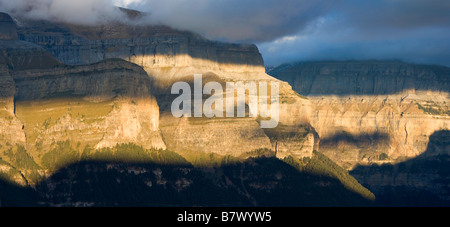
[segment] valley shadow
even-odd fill
[[[276,158],[270,157],[261,158],[250,158],[243,162],[230,163],[213,167],[195,167],[189,164],[179,164],[173,165],[149,163],[129,163],[98,161],[84,161],[72,164],[58,170],[48,178],[36,185],[34,189],[8,186],[1,182],[6,191],[2,188],[0,195],[3,199],[3,206],[33,206],[37,204],[48,206],[69,206],[138,207],[195,207],[199,206],[214,207],[272,207],[369,206],[373,202],[348,189],[338,179],[325,175],[303,172]]]
[[[45,201],[37,191],[30,187],[24,187],[10,183],[10,182],[0,179],[0,207],[37,207],[48,206]]]
[[[409,160],[395,164],[387,164],[379,165],[375,164],[368,166],[359,166],[350,172],[361,184],[373,192],[376,197],[376,206],[450,206],[450,130],[443,130],[437,131],[430,136],[430,140],[427,149],[423,154]]]

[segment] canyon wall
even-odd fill
[[[153,81],[153,93],[157,98],[160,107],[163,137],[167,146],[174,151],[181,152],[188,150],[196,150],[200,152],[237,155],[261,148],[274,149],[277,141],[266,136],[264,132],[258,125],[257,119],[251,118],[230,120],[224,119],[197,119],[193,121],[186,121],[175,118],[169,113],[172,100],[167,98],[170,94],[170,88],[173,83],[182,80],[192,80],[194,74],[201,74],[214,77],[216,81],[221,83],[242,81],[263,82],[280,82],[280,123],[284,125],[297,125],[309,127],[309,101],[296,94],[288,83],[276,79],[266,74],[262,57],[255,45],[245,44],[234,44],[212,41],[190,32],[174,30],[165,26],[137,25],[114,23],[92,27],[42,21],[32,21],[18,18],[19,23],[18,32],[21,40],[33,43],[43,47],[55,56],[59,61],[72,65],[88,64],[111,58],[120,58],[138,65],[142,67]],[[308,142],[295,141],[291,147],[297,150],[304,150],[304,155],[311,154],[313,147],[309,146],[314,137],[309,137]],[[309,149],[302,148],[303,143],[308,144]]]
[[[35,138],[35,141],[27,141],[32,144],[41,142],[48,145],[57,141],[71,140],[75,143],[79,141],[88,142],[94,142],[95,147],[99,148],[114,146],[119,143],[135,143],[146,148],[165,148],[159,129],[159,108],[155,98],[151,94],[151,83],[145,72],[140,67],[122,60],[107,60],[96,64],[81,66],[63,66],[47,69],[20,71],[14,72],[14,79],[16,83],[17,91],[15,98],[17,114],[25,124],[25,128],[29,135],[28,139]],[[36,122],[37,118],[47,123]],[[36,137],[30,135],[40,132]],[[30,112],[35,116],[29,116]]]
[[[390,62],[374,61],[356,62],[308,62],[281,66],[273,69],[268,73],[279,79],[289,82],[297,92],[308,97],[312,108],[310,118],[311,124],[316,130],[321,140],[320,145],[320,151],[324,153],[338,163],[348,168],[353,168],[356,164],[379,163],[389,163],[415,157],[423,153],[426,149],[430,137],[435,131],[448,129],[450,125],[449,99],[450,69],[445,67],[416,65],[399,62]]]
[[[10,15],[3,13],[0,12],[0,39],[3,40],[13,40],[18,38],[16,27],[13,20]]]
[[[210,41],[190,32],[179,31],[163,26],[145,26],[116,23],[93,27],[54,23],[41,21],[32,21],[20,19],[22,25],[18,28],[20,39],[26,41],[37,44],[45,48],[59,60],[69,65],[88,64],[100,61],[107,58],[120,58],[140,65],[152,76],[165,80],[175,79],[194,73],[205,73],[209,71],[219,72],[224,75],[239,80],[269,78],[264,72],[264,63],[261,55],[255,45],[232,44]],[[244,74],[248,77],[239,77],[231,74]]]

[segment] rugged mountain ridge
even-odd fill
[[[61,116],[50,116],[46,120],[50,125],[42,135],[46,135],[50,138],[62,133],[61,138],[55,140],[63,140],[72,131],[80,131],[79,138],[86,142],[97,137],[92,135],[88,138],[82,135],[81,130],[89,133],[96,132],[102,137],[96,147],[109,147],[119,143],[133,142],[147,148],[166,148],[161,138],[159,128],[159,109],[156,100],[151,94],[151,83],[145,72],[140,67],[121,60],[107,60],[96,64],[81,66],[65,66],[47,69],[20,71],[14,73],[14,79],[16,83],[17,92],[15,96],[17,115],[27,118],[25,110],[52,102],[61,103],[67,102],[71,107],[66,111],[61,110]],[[99,110],[81,110],[85,104],[87,108],[96,108],[95,103],[104,107],[103,112]],[[43,109],[44,112],[49,111],[58,112],[54,109]],[[47,143],[55,142],[50,139],[42,139]],[[80,108],[80,112],[74,111],[70,108]],[[25,124],[26,129],[34,126]],[[47,114],[38,115],[34,117],[43,117]],[[69,138],[78,138],[73,135]],[[57,109],[62,107],[53,106]],[[61,133],[68,130],[69,132]]]
[[[176,81],[188,79],[194,74],[203,73],[206,77],[222,83],[230,81],[280,82],[281,103],[280,120],[282,125],[294,125],[299,128],[308,127],[308,101],[297,95],[288,84],[265,74],[262,57],[255,45],[230,44],[210,41],[192,33],[174,30],[164,26],[144,26],[115,23],[93,27],[43,21],[34,21],[16,18],[8,22],[18,24],[18,40],[1,40],[4,56],[5,72],[14,91],[9,97],[11,118],[19,120],[14,125],[21,144],[32,149],[31,156],[35,158],[44,154],[60,142],[71,140],[71,145],[81,148],[88,145],[98,149],[113,146],[118,143],[132,142],[147,148],[168,148],[180,153],[197,153],[244,156],[249,152],[260,149],[277,150],[281,158],[291,155],[299,157],[311,157],[318,139],[312,130],[304,130],[294,138],[278,143],[278,138],[271,137],[259,127],[257,118],[231,119],[176,119],[170,113],[170,85]]]
[[[0,146],[2,152],[1,156],[11,163],[19,162],[17,167],[19,171],[23,171],[28,181],[33,183],[46,173],[38,167],[47,156],[62,143],[66,141],[76,144],[81,151],[82,147],[89,146],[97,148],[112,147],[119,143],[134,143],[146,148],[162,149],[166,148],[159,129],[159,108],[156,100],[152,93],[152,83],[146,72],[139,66],[120,59],[110,59],[89,65],[69,66],[56,60],[51,54],[38,45],[15,39],[14,35],[10,35],[6,38],[0,40],[0,85],[1,89],[0,104],[1,137]],[[22,166],[25,162],[18,159],[21,154],[29,163]],[[13,21],[9,20],[10,27],[15,26]],[[8,35],[15,31],[10,29]]]
[[[311,113],[311,123],[318,133],[321,139],[321,150],[334,160],[350,168],[356,164],[372,162],[393,162],[397,159],[416,157],[425,151],[428,143],[428,138],[436,131],[450,128],[448,99],[449,95],[450,69],[442,66],[426,66],[388,61],[351,61],[349,62],[306,62],[289,65],[283,65],[271,70],[270,74],[293,85],[293,89],[310,99],[313,109]]]
[[[294,64],[287,64],[271,69],[269,73],[283,79],[294,87],[294,89],[304,95],[309,96],[336,95],[334,96],[359,95],[393,95],[397,94],[422,95],[426,95],[432,92],[441,93],[444,95],[449,92],[450,74],[449,67],[441,66],[410,64],[398,61],[349,61],[345,62],[333,61],[325,62],[302,62]]]
[[[449,193],[448,186],[448,159],[450,152],[448,145],[448,131],[450,127],[449,97],[450,69],[442,66],[418,65],[392,61],[356,61],[334,62],[306,62],[282,65],[269,71],[272,76],[289,82],[297,92],[308,97],[311,102],[311,123],[320,137],[320,152],[324,154],[343,167],[351,170],[351,174],[374,193],[382,204],[397,206],[420,206],[448,204]]]
[[[0,13],[0,39],[5,40],[11,40],[18,39],[18,36],[16,27],[13,20],[10,15],[4,13]]]
[[[70,25],[51,27],[39,23],[33,28],[18,19],[20,40],[3,40],[0,77],[5,103],[5,120],[10,122],[1,127],[2,140],[0,146],[0,199],[10,205],[17,205],[16,197],[29,198],[25,205],[34,204],[60,206],[141,205],[247,205],[313,205],[370,204],[374,196],[340,168],[328,166],[330,160],[312,152],[316,147],[317,137],[307,120],[308,101],[292,91],[290,86],[265,74],[261,56],[255,46],[211,42],[190,33],[176,31],[163,27],[133,27],[127,37],[124,27],[109,25],[93,28]],[[194,73],[202,73],[222,83],[226,81],[276,81],[281,83],[281,126],[270,132],[260,129],[257,118],[231,119],[175,119],[167,112],[170,101],[166,92],[171,83],[188,78]],[[325,195],[311,201],[310,194],[318,191]],[[7,132],[16,130],[21,135],[12,140]],[[140,39],[136,32],[147,33],[149,29],[152,36]],[[133,56],[133,45],[146,56]],[[207,165],[194,169],[190,163]],[[184,155],[184,157],[164,149],[166,147]],[[27,38],[24,32],[37,33]],[[224,198],[218,198],[215,193],[221,194]],[[154,51],[164,54],[151,55]],[[289,138],[280,137],[284,132]],[[184,54],[176,55],[177,50]]]
[[[49,170],[58,159],[79,160],[79,156],[87,157],[104,155],[114,160],[117,156],[128,157],[128,153],[121,154],[119,149],[133,145],[114,146],[125,143],[136,144],[147,149],[132,147],[132,154],[140,158],[147,155],[165,160],[161,152],[153,150],[167,148],[180,154],[189,162],[194,163],[205,160],[233,166],[236,157],[275,156],[301,170],[315,162],[320,155],[313,150],[319,150],[345,168],[352,169],[358,164],[377,163],[393,163],[422,154],[427,147],[430,135],[437,130],[448,129],[448,69],[444,67],[419,66],[395,62],[329,62],[282,65],[265,74],[262,56],[255,45],[230,44],[210,41],[190,32],[179,31],[163,26],[131,25],[118,22],[96,26],[81,26],[70,24],[5,17],[0,22],[6,24],[4,38],[0,42],[3,55],[0,59],[0,78],[2,113],[2,141],[12,142],[0,144],[6,163],[0,163],[3,169],[12,170],[9,163],[19,166],[18,156],[30,161],[14,177],[25,186],[27,180],[47,174],[38,164]],[[192,79],[192,74],[203,74],[208,78],[222,83],[237,81],[280,82],[280,125],[274,129],[260,129],[257,118],[231,119],[201,119],[175,118],[169,113],[171,100],[169,89],[174,82]],[[255,204],[249,188],[269,192],[290,175],[276,173],[268,174],[271,178],[263,184],[258,183],[264,176],[243,175],[242,170],[222,178],[221,169],[204,168],[200,171],[211,177],[220,186],[237,188],[237,195],[247,197],[246,204]],[[139,185],[145,187],[160,186],[166,188],[166,181],[160,168],[152,166],[124,168],[121,164],[107,163],[101,168],[96,168],[97,163],[90,163],[81,169],[87,173],[117,171],[111,180],[119,185],[124,173],[132,179],[140,178]],[[77,178],[72,172],[80,167],[67,161],[57,175],[39,185],[46,196],[67,200],[65,196],[75,192],[59,177],[69,180]],[[169,181],[170,188],[179,192],[193,183],[191,178],[178,177],[192,170],[173,168],[184,173]],[[322,161],[332,169],[324,172],[333,175],[348,176],[330,161]],[[359,176],[360,180],[370,185],[373,178]],[[448,149],[440,149],[437,155],[448,153]],[[311,184],[326,184],[320,178]],[[307,173],[317,173],[314,165]],[[74,205],[70,195],[67,203],[58,203]],[[234,167],[241,165],[241,169],[247,164],[238,162]],[[61,194],[52,194],[56,186]],[[252,182],[248,186],[244,182],[250,178]],[[12,26],[15,20],[18,26],[16,30]],[[79,183],[89,187],[89,181]],[[257,166],[252,159],[248,165]]]
[[[222,43],[208,40],[194,33],[176,30],[163,26],[128,24],[120,22],[97,26],[82,26],[65,23],[57,23],[45,21],[32,21],[21,18],[16,18],[19,22],[18,32],[21,40],[33,43],[43,47],[55,56],[58,60],[70,65],[85,64],[95,62],[110,58],[120,58],[134,63],[142,67],[154,81],[154,93],[157,98],[163,97],[157,101],[160,107],[163,136],[168,147],[176,151],[197,149],[208,153],[212,152],[224,155],[228,154],[232,146],[236,154],[262,148],[275,149],[276,141],[270,140],[258,126],[256,119],[241,120],[237,123],[219,119],[206,119],[200,124],[196,121],[182,121],[174,118],[169,114],[162,114],[170,111],[170,104],[172,100],[165,98],[170,95],[170,88],[173,83],[182,80],[192,80],[193,74],[202,74],[207,77],[212,77],[216,81],[222,83],[239,81],[268,82],[272,81],[280,83],[280,93],[282,97],[280,101],[280,123],[290,125],[302,125],[309,127],[308,113],[309,109],[309,101],[301,98],[293,92],[291,86],[266,74],[262,57],[255,45]],[[252,129],[249,137],[243,140],[239,139],[231,139],[226,142],[229,146],[220,146],[210,147],[214,144],[222,144],[223,134],[232,135],[245,135],[250,133],[247,128]],[[295,147],[299,150],[304,143],[309,145],[310,149],[305,150],[305,155],[312,153],[315,136],[308,136],[305,142],[294,141]],[[190,130],[197,131],[195,138],[189,139],[192,135]],[[211,144],[205,147],[204,143]]]
[[[59,60],[69,65],[88,64],[100,61],[107,58],[120,58],[140,65],[152,76],[165,80],[188,75],[192,69],[201,74],[201,70],[240,73],[244,72],[248,74],[246,79],[267,77],[259,74],[264,74],[264,65],[262,57],[255,45],[232,44],[210,41],[190,32],[175,30],[165,26],[145,25],[133,25],[117,22],[99,26],[82,26],[64,23],[55,23],[44,21],[32,21],[19,18],[21,22],[18,31],[20,39],[29,42],[37,44],[45,48]]]

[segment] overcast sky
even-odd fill
[[[233,42],[254,43],[258,45],[267,65],[276,65],[289,62],[313,60],[344,60],[393,59],[417,63],[450,65],[450,0],[444,0],[75,0],[0,0],[0,11],[14,12],[44,19],[56,19],[85,24],[96,23],[120,17],[120,12],[116,11],[115,5],[143,11],[149,13],[147,22],[165,24],[179,29],[192,30],[211,39]]]

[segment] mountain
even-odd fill
[[[411,191],[423,190],[438,198],[440,204],[442,199],[448,204],[449,188],[439,186],[441,181],[446,181],[449,175],[435,175],[430,179],[424,172],[434,172],[433,168],[423,168],[422,163],[402,170],[402,179],[410,179],[401,182],[398,170],[391,172],[389,176],[380,171],[387,165],[405,166],[401,163],[417,163],[425,156],[439,159],[445,165],[450,150],[445,146],[430,155],[429,148],[436,139],[435,135],[450,128],[449,96],[450,68],[442,66],[412,64],[395,61],[324,61],[322,62],[303,62],[282,65],[271,70],[267,73],[281,80],[289,82],[295,91],[307,97],[311,103],[311,113],[310,122],[320,137],[319,151],[343,167],[352,171],[351,173],[364,185],[373,191],[378,196],[386,186],[402,186]],[[403,193],[394,193],[386,196],[384,193],[381,197],[394,199]],[[397,204],[408,201],[399,199]],[[415,171],[424,171],[423,176]],[[445,136],[438,140],[446,141]],[[374,168],[379,165],[384,167]]]
[[[129,22],[113,21],[103,25],[85,26],[68,23],[36,20],[0,13],[0,199],[5,206],[312,206],[367,206],[398,205],[423,206],[430,205],[445,206],[449,204],[448,173],[448,133],[450,118],[448,95],[450,69],[442,66],[421,65],[392,61],[343,61],[302,62],[266,68],[256,45],[227,43],[208,40],[193,32],[176,30],[163,25],[138,24],[140,12],[121,9],[129,14]],[[211,81],[224,85],[228,82],[280,83],[279,125],[272,129],[260,128],[261,117],[229,118],[175,118],[171,112],[171,105],[176,96],[170,93],[173,83],[184,81],[193,86],[193,74],[203,74],[203,85]]]
[[[193,74],[204,74],[204,85],[210,79],[221,83],[241,81],[265,82],[270,81],[280,82],[281,103],[280,120],[281,124],[310,128],[308,119],[309,101],[301,98],[292,90],[289,84],[278,80],[266,74],[262,57],[255,45],[222,43],[208,40],[196,34],[186,31],[178,31],[165,26],[139,25],[132,25],[116,22],[99,26],[83,26],[45,21],[34,21],[18,18],[19,25],[17,29],[20,39],[43,47],[61,62],[72,65],[89,64],[111,58],[120,58],[138,65],[142,67],[153,81],[153,95],[158,99],[158,103],[161,110],[160,127],[169,149],[179,152],[198,150],[220,154],[227,154],[233,151],[237,154],[260,148],[273,148],[276,142],[267,137],[254,119],[242,119],[230,121],[226,119],[202,119],[206,123],[199,124],[189,121],[181,121],[172,117],[170,112],[171,104],[174,98],[170,93],[170,88],[173,83],[179,81],[192,81]],[[311,154],[314,137],[309,136],[306,144],[311,148],[304,152]],[[223,134],[231,136],[229,140],[223,141]],[[206,141],[210,143],[210,147],[199,144]],[[232,135],[247,135],[245,139]]]
[[[450,157],[449,153],[450,147],[450,130],[443,130],[433,133],[430,137],[430,141],[425,152],[414,158],[404,161],[396,163],[379,165],[361,165],[352,170],[351,174],[360,182],[367,187],[377,195],[377,202],[386,206],[422,206],[426,207],[433,206],[448,206],[450,198],[449,188],[450,182],[449,176],[450,172],[448,167],[450,163]]]
[[[255,45],[232,44],[210,41],[190,32],[174,30],[165,26],[135,25],[117,22],[96,26],[84,26],[46,21],[37,21],[1,14],[2,30],[0,68],[1,105],[0,166],[0,200],[7,206],[27,205],[58,206],[174,206],[179,205],[226,206],[317,206],[370,205],[374,199],[373,194],[361,185],[343,169],[313,150],[318,148],[318,135],[309,122],[310,101],[293,91],[290,85],[266,74],[262,57]],[[280,83],[280,125],[274,129],[261,129],[258,117],[236,118],[174,118],[170,112],[170,105],[175,97],[169,93],[171,85],[178,81],[192,82],[192,74],[204,74],[204,81],[230,82],[245,81]],[[23,198],[30,198],[27,204]]]

